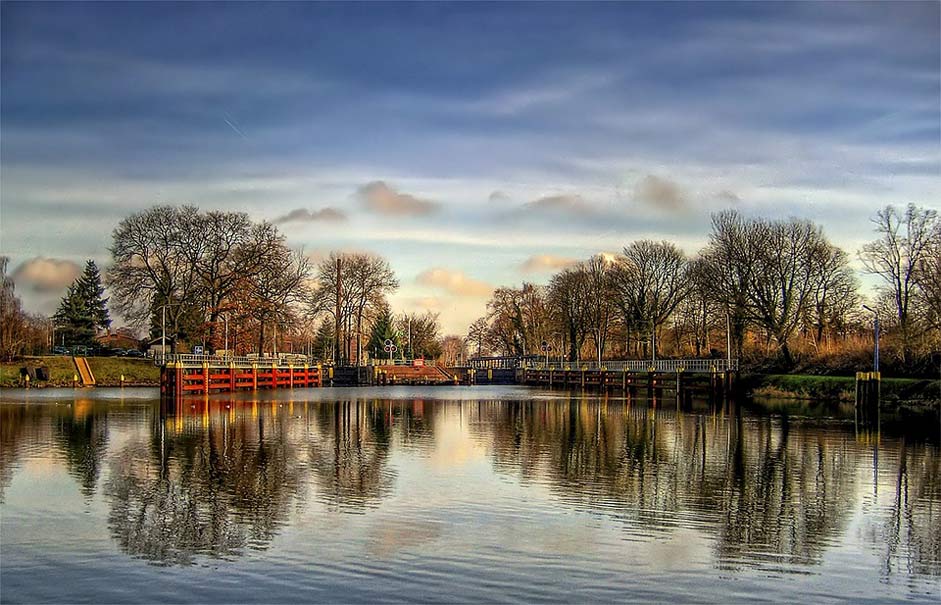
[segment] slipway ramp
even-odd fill
[[[79,375],[82,381],[83,386],[95,386],[96,382],[93,374],[86,358],[82,357],[73,357],[73,360]]]

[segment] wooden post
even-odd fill
[[[183,375],[184,375],[182,362],[175,365],[175,389],[177,398],[182,398],[183,392]]]
[[[229,368],[229,374],[230,392],[236,392],[237,388],[236,383],[236,371],[234,361],[230,361]]]
[[[204,361],[202,365],[203,367],[203,388],[204,394],[208,394],[210,385],[209,370],[209,363]]]
[[[258,378],[257,363],[252,363],[252,385],[253,391],[257,391],[258,385]]]

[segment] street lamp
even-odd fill
[[[222,315],[224,322],[224,349],[226,352],[226,356],[230,356],[229,354],[228,341],[228,318],[226,313]]]
[[[879,373],[879,320],[878,313],[867,305],[862,305],[862,308],[871,312],[874,316],[874,371]]]
[[[166,358],[166,332],[165,328],[166,320],[166,309],[171,306],[180,306],[180,303],[166,303],[159,307],[162,312],[161,335],[161,362],[165,364]]]

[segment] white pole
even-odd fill
[[[731,346],[730,321],[730,316],[728,312],[726,313],[727,325],[727,358],[728,368],[726,369],[731,369],[731,361],[732,357]]]
[[[226,355],[228,356],[228,326],[227,315],[223,315],[224,321],[224,347],[226,351]]]
[[[163,363],[165,363],[166,357],[165,343],[166,337],[165,339],[166,308],[166,304],[161,307],[162,311],[162,321],[161,344],[161,354]]]

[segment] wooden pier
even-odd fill
[[[713,399],[725,399],[733,392],[738,365],[736,360],[669,360],[647,361],[619,361],[577,364],[573,363],[524,363],[517,373],[517,383],[554,388],[582,389],[633,394],[644,392],[652,393],[658,390],[672,391],[678,394],[698,391]]]

